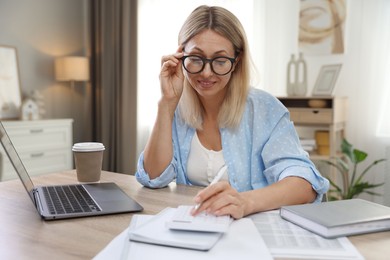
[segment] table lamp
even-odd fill
[[[89,81],[89,61],[87,57],[75,56],[66,56],[57,58],[56,57],[55,64],[55,77],[57,81],[71,81],[71,87],[73,88],[76,81]]]

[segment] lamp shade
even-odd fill
[[[55,60],[55,74],[56,80],[61,81],[89,81],[89,61],[87,57],[71,56],[67,56],[65,57],[60,57]]]

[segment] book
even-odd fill
[[[315,139],[312,139],[300,138],[300,142],[302,146],[306,146],[304,145],[311,146],[316,146],[316,142]]]
[[[310,152],[315,150],[315,147],[314,146],[306,145],[302,145],[302,147],[305,151]]]
[[[352,199],[348,200],[344,200],[289,206],[283,206],[280,210],[280,216],[284,219],[326,238],[334,238],[343,236],[347,236],[380,231],[390,230],[390,208],[376,203],[361,199]]]

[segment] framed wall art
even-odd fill
[[[347,0],[300,0],[299,21],[299,51],[307,55],[324,55],[341,54],[345,52],[345,29],[347,13]]]
[[[314,87],[312,93],[313,96],[332,96],[332,95],[334,88],[336,82],[342,65],[340,64],[334,64],[332,65],[326,65],[322,66],[317,79]]]
[[[21,92],[19,75],[17,51],[15,47],[0,45],[0,119],[7,119],[18,118],[20,113],[21,101]]]

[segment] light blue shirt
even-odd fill
[[[262,188],[290,176],[296,176],[306,179],[317,193],[316,201],[321,201],[323,195],[329,189],[329,181],[320,174],[300,145],[299,138],[293,124],[290,120],[288,110],[273,96],[259,89],[251,89],[248,95],[247,101],[241,122],[237,129],[220,128],[223,155],[228,168],[229,181],[232,187],[240,192]],[[175,113],[172,134],[174,154],[171,162],[161,175],[151,181],[143,166],[144,158],[142,152],[138,161],[138,168],[135,175],[138,181],[145,186],[152,188],[159,188],[167,185],[176,178],[178,184],[192,185],[186,176],[187,163],[191,142],[196,129],[190,127]]]

